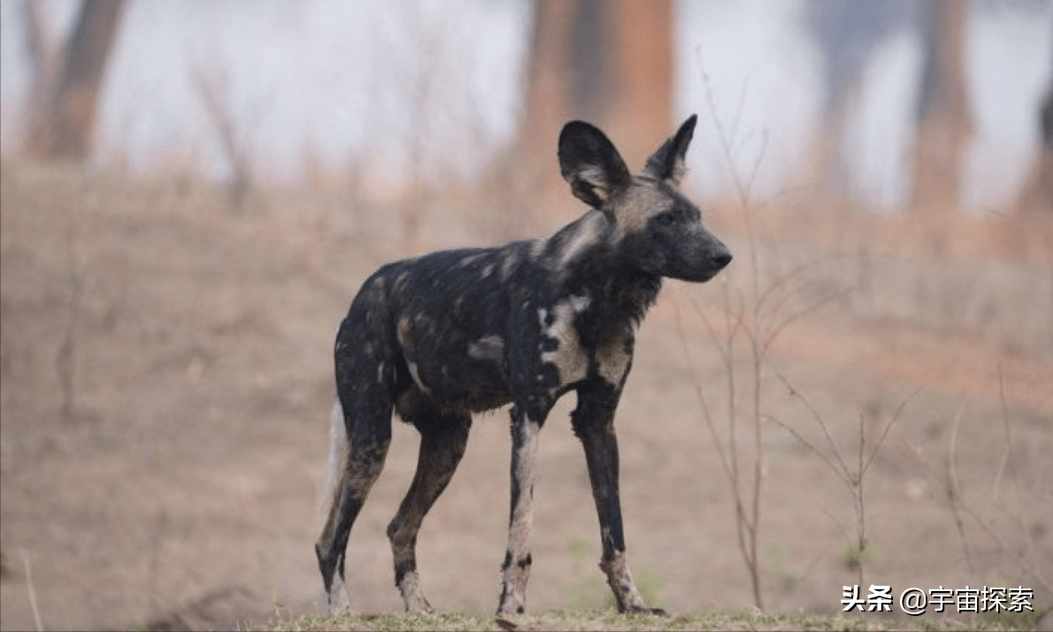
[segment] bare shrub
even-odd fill
[[[230,169],[230,174],[226,189],[229,208],[234,211],[243,211],[245,200],[254,185],[253,172],[253,149],[250,135],[245,131],[250,125],[240,124],[231,102],[229,77],[223,69],[213,64],[208,66],[198,63],[191,68],[189,79],[202,104],[207,118],[214,130],[224,157]]]

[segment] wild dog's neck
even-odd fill
[[[654,304],[661,288],[661,277],[637,271],[629,270],[624,275],[614,278],[606,293],[606,300],[608,304],[608,309],[615,311],[632,323],[634,327],[639,325],[643,319],[649,307]]]
[[[569,295],[589,295],[592,311],[608,324],[623,322],[638,325],[649,307],[654,303],[661,287],[661,278],[638,268],[622,247],[624,235],[601,211],[591,210],[578,220],[566,226],[546,241],[545,253],[549,268],[560,282],[561,291]]]

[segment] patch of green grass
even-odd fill
[[[767,564],[779,590],[785,593],[791,592],[798,587],[803,576],[801,572],[788,566],[786,561],[787,557],[785,548],[777,543],[770,543],[765,546],[765,556],[767,560]]]
[[[1045,611],[1037,607],[1033,611],[1011,612],[1007,611],[993,612],[988,612],[982,613],[978,619],[993,629],[1000,630],[1033,630]]]
[[[609,593],[601,579],[602,575],[596,567],[595,563],[590,563],[593,552],[591,543],[579,537],[570,537],[567,543],[568,551],[573,562],[573,574],[568,580],[568,584],[564,594],[566,603],[573,608],[581,610],[591,609],[601,606],[604,602],[604,596]]]
[[[648,615],[622,615],[611,609],[597,610],[550,610],[527,614],[503,617],[449,613],[430,615],[392,614],[370,615],[342,615],[331,617],[313,615],[280,622],[273,630],[292,632],[311,630],[345,630],[375,632],[402,630],[416,631],[433,630],[444,632],[479,630],[502,632],[560,630],[598,630],[612,632],[714,630],[826,630],[830,631],[879,630],[913,630],[922,629],[939,631],[1009,629],[1001,626],[1008,622],[979,619],[964,621],[947,618],[908,618],[883,615],[766,615],[751,609],[728,613],[708,612],[663,617]],[[1012,621],[1014,629],[1030,629],[1017,627],[1022,621]]]
[[[874,557],[872,549],[866,541],[861,542],[863,543],[853,542],[848,544],[842,552],[842,561],[849,570],[857,570],[865,563],[873,561]]]

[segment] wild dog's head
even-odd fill
[[[609,139],[597,128],[585,122],[573,121],[565,125],[560,136],[558,154],[562,174],[576,197],[605,214],[621,234],[618,248],[636,268],[645,273],[695,282],[708,281],[733,259],[726,246],[702,226],[700,210],[678,191],[678,185],[685,172],[684,158],[698,117],[692,114],[681,126],[677,133],[664,142],[648,159],[642,172],[634,177]]]

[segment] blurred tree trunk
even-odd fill
[[[497,216],[498,225],[492,227],[502,237],[519,237],[533,232],[531,225],[534,212],[550,204],[552,195],[561,180],[558,167],[554,163],[556,143],[561,125],[571,108],[572,28],[581,0],[536,0],[533,4],[533,25],[527,62],[525,82],[525,105],[521,113],[516,137],[510,150],[495,168],[501,194],[507,197],[502,206],[513,211]]]
[[[868,63],[875,49],[892,34],[912,27],[917,21],[917,8],[912,1],[861,2],[857,0],[824,0],[820,2],[806,2],[802,8],[804,26],[818,54],[818,67],[823,86],[820,119],[811,150],[812,161],[802,161],[803,179],[823,197],[834,203],[832,211],[846,211],[850,209],[851,177],[845,143],[855,121],[862,96],[863,78]]]
[[[83,0],[73,32],[63,50],[54,73],[46,70],[40,74],[38,88],[42,93],[39,98],[31,97],[30,102],[35,108],[30,114],[29,131],[25,147],[27,153],[36,157],[78,160],[87,159],[92,147],[95,117],[102,79],[124,4],[124,0]],[[27,28],[36,17],[33,12],[27,19]],[[38,22],[35,36],[28,32],[29,37],[40,37]]]
[[[642,3],[629,0],[534,0],[534,18],[525,88],[526,103],[507,173],[515,207],[545,205],[554,194],[563,192],[564,185],[554,160],[556,144],[563,123],[576,118],[591,121],[608,133],[632,168],[636,168],[672,131],[672,0],[651,0]]]
[[[1051,83],[1050,88],[1040,112],[1040,117],[1044,152],[1053,152],[1053,83]]]
[[[45,4],[29,0],[24,0],[22,5],[25,34],[25,53],[29,64],[30,78],[27,100],[27,113],[36,111],[42,102],[53,66],[53,50],[44,35],[42,25],[46,18],[42,14]]]
[[[945,218],[959,212],[959,182],[962,161],[973,132],[973,122],[969,104],[965,68],[965,49],[970,3],[966,1],[925,0],[922,11],[926,50],[918,103],[911,206],[919,214],[932,219]]]
[[[610,58],[614,64],[607,69],[608,88],[604,104],[609,108],[598,116],[599,123],[612,136],[631,169],[638,170],[646,159],[674,130],[672,98],[673,88],[673,0],[620,0],[607,5],[615,22],[610,26],[615,45]]]
[[[1020,215],[1053,217],[1053,83],[1052,83],[1039,111],[1039,117],[1042,144],[1033,171],[1025,183],[1017,203],[1017,210]]]

